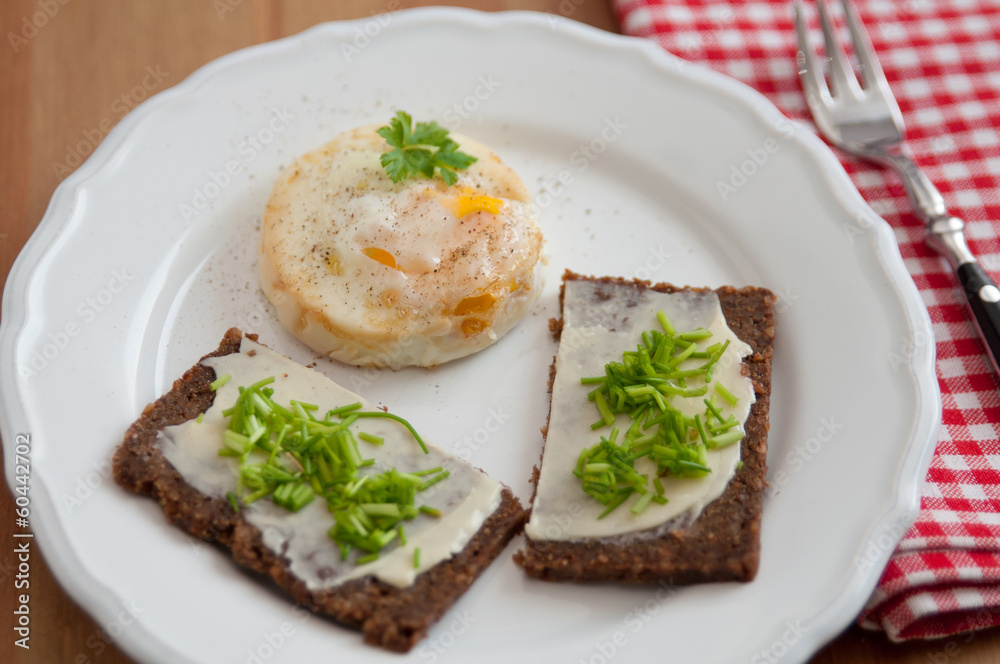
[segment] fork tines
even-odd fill
[[[830,87],[828,87],[821,67],[809,44],[806,20],[801,0],[795,0],[795,20],[799,51],[800,74],[808,92],[828,100],[846,95],[859,99],[867,92],[876,90],[886,96],[892,97],[887,82],[870,41],[854,9],[848,0],[841,0],[855,55],[858,61],[861,80],[860,86],[852,65],[836,35],[825,0],[817,0],[820,21],[824,39],[825,50],[830,62]]]

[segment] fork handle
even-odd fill
[[[956,273],[960,282],[977,331],[985,347],[995,374],[1000,377],[997,360],[1000,355],[1000,290],[983,268],[975,261],[957,265]]]
[[[1000,290],[976,259],[967,245],[964,235],[964,221],[948,214],[943,196],[921,169],[905,153],[900,144],[892,150],[881,149],[874,151],[874,156],[893,167],[903,182],[910,200],[918,214],[928,225],[928,243],[945,256],[953,267],[960,282],[966,303],[995,375],[1000,379],[1000,294]]]
[[[905,153],[902,145],[898,145],[893,149],[883,148],[871,151],[871,156],[891,166],[902,180],[910,201],[918,214],[924,222],[929,223],[948,215],[943,196],[933,183],[912,159]]]
[[[935,221],[928,225],[928,243],[946,257],[953,268],[962,287],[962,291],[975,328],[983,344],[995,375],[1000,379],[1000,367],[997,362],[1000,357],[1000,289],[978,262],[967,246],[964,235],[964,222],[958,217],[949,216]]]

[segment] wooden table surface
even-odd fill
[[[16,256],[41,219],[55,187],[110,129],[149,91],[156,92],[179,83],[196,68],[234,50],[292,34],[324,21],[365,17],[391,9],[428,4],[454,4],[485,10],[533,9],[563,15],[617,33],[618,24],[606,0],[471,0],[449,3],[402,0],[191,0],[148,2],[136,0],[3,0],[0,4],[0,25],[5,42],[0,51],[0,287]],[[15,588],[16,570],[13,499],[8,491],[0,491],[0,661],[15,664],[121,664],[133,661],[116,648],[112,638],[65,594],[38,555],[32,558],[29,579],[31,630],[29,651],[15,645],[13,608],[20,590]],[[974,633],[934,642],[891,645],[884,636],[850,627],[811,660],[816,664],[867,663],[894,661],[916,664],[982,664],[1000,662],[1000,629]]]

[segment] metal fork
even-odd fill
[[[830,66],[830,83],[828,87],[821,64],[810,47],[805,16],[801,0],[795,0],[795,19],[799,50],[797,57],[800,79],[814,120],[821,133],[833,144],[853,154],[893,169],[902,180],[911,203],[928,228],[927,242],[948,259],[960,282],[977,331],[984,345],[995,374],[1000,377],[997,360],[1000,355],[1000,290],[976,260],[965,241],[963,220],[948,213],[943,197],[930,180],[907,155],[903,118],[866,33],[849,0],[840,0],[859,66],[860,84],[853,67],[836,37],[824,0],[817,0],[826,53]]]

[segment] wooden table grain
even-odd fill
[[[0,4],[0,119],[0,287],[4,284],[12,262],[41,219],[55,187],[86,158],[119,120],[146,97],[176,84],[201,65],[234,50],[292,34],[323,21],[365,17],[391,9],[428,4],[454,4],[490,11],[524,9],[550,12],[617,32],[618,24],[606,0],[470,0],[452,3],[433,3],[417,0],[173,0],[164,3],[133,0],[3,0]],[[113,636],[72,601],[56,582],[40,556],[31,557],[28,588],[18,588],[18,561],[14,549],[14,501],[9,491],[0,491],[0,661],[15,664],[125,664],[133,661],[116,647]],[[1000,661],[1000,630],[975,632],[940,641],[901,645],[890,644],[884,636],[850,627],[813,658],[813,664],[869,664],[892,661],[914,664],[985,664]],[[16,646],[14,607],[19,594],[30,593],[30,650]]]

